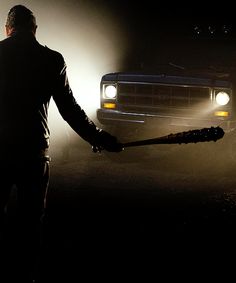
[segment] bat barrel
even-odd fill
[[[204,128],[200,130],[199,129],[195,130],[192,130],[169,135],[155,138],[151,139],[142,140],[129,142],[123,144],[124,147],[142,146],[146,145],[159,144],[179,144],[186,143],[184,144],[191,143],[215,141],[216,141],[224,136],[224,132],[222,128],[218,127],[213,127],[209,128]]]

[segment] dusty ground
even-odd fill
[[[189,280],[189,272],[201,280],[202,276],[206,277],[206,272],[212,277],[212,263],[214,269],[213,276],[222,271],[225,264],[232,263],[235,245],[236,205],[236,194],[235,190],[236,178],[235,172],[236,164],[226,156],[220,143],[176,145],[172,146],[164,145],[130,148],[121,153],[107,153],[103,151],[101,155],[93,153],[88,145],[82,142],[76,146],[72,144],[68,156],[63,156],[61,147],[53,147],[51,154],[51,181],[49,189],[47,214],[45,228],[45,267],[48,282],[91,282],[100,281],[105,282],[138,281],[143,282],[166,281],[172,277],[181,279],[185,278]]]
[[[68,160],[62,160],[60,150],[52,152],[51,175],[51,181],[48,204],[47,240],[48,246],[47,250],[50,274],[65,278],[66,282],[74,282],[86,276],[87,280],[95,278],[111,282],[130,279],[151,282],[148,278],[158,278],[163,267],[180,265],[185,268],[198,268],[192,264],[199,256],[202,267],[201,271],[216,259],[217,263],[222,266],[234,248],[234,243],[236,219],[236,196],[235,189],[236,179],[235,170],[236,164],[225,157],[220,143],[206,145],[198,144],[178,145],[172,146],[166,145],[127,149],[123,152],[118,154],[104,152],[100,155],[92,153],[89,147],[82,143],[81,147],[71,148]],[[165,274],[166,278],[172,274]]]

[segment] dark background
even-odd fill
[[[123,27],[129,39],[129,47],[124,55],[122,67],[117,71],[149,71],[156,72],[156,66],[159,64],[167,63],[174,57],[174,61],[183,60],[181,57],[187,56],[184,62],[194,60],[195,53],[190,49],[198,49],[202,47],[197,47],[198,42],[191,42],[191,47],[187,45],[191,41],[196,40],[196,27],[201,31],[198,37],[205,40],[205,46],[215,39],[223,34],[223,28],[226,26],[229,32],[227,38],[232,41],[235,41],[235,20],[233,8],[231,4],[226,2],[221,3],[202,1],[196,1],[192,3],[184,1],[147,1],[143,2],[131,1],[112,1],[105,4],[105,0],[98,3],[103,5],[114,14],[114,19]],[[218,41],[208,47],[207,53],[218,48]],[[208,55],[204,50],[201,56],[207,59]],[[176,54],[178,49],[178,59],[172,54]],[[214,34],[210,34],[210,29],[214,30]],[[221,56],[227,56],[226,52]]]

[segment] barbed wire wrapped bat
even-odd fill
[[[199,129],[186,131],[159,137],[155,138],[136,141],[123,143],[124,148],[128,147],[139,146],[158,144],[176,144],[206,142],[213,141],[215,142],[220,139],[224,137],[224,131],[221,127],[217,126],[219,127],[214,127]]]

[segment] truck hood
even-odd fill
[[[155,83],[180,84],[195,85],[208,86],[231,87],[231,74],[228,72],[224,72],[212,69],[192,69],[178,68],[171,66],[157,66],[155,72],[138,71],[134,72],[117,72],[105,74],[102,79],[102,81],[123,82],[134,82]]]

